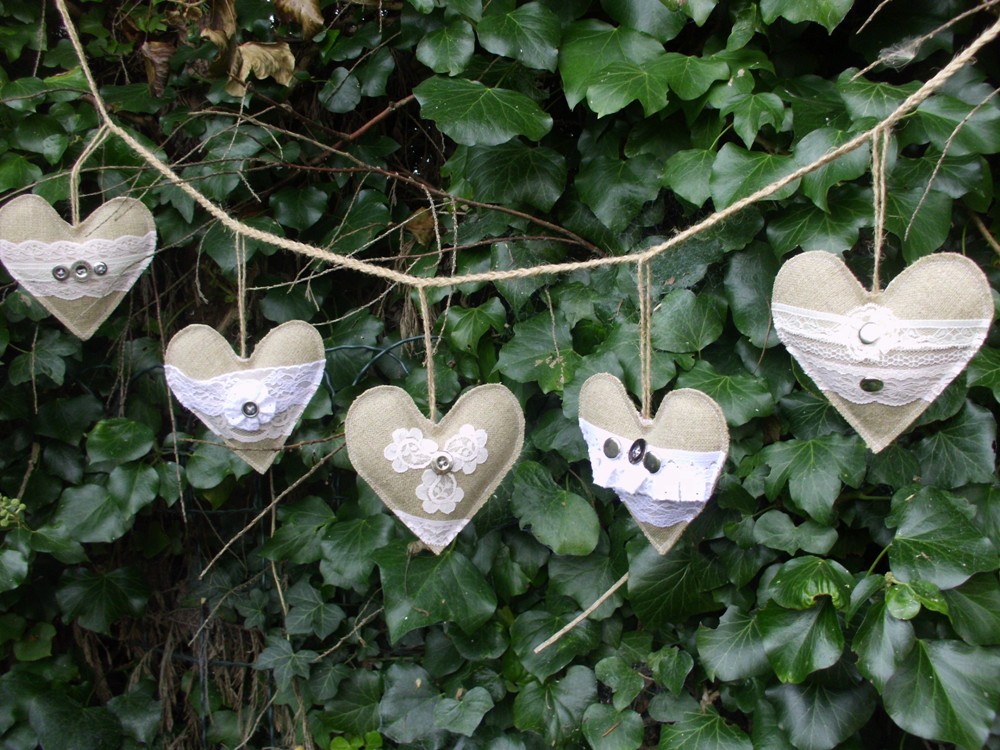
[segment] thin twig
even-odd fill
[[[629,575],[630,574],[626,573],[591,605],[579,615],[562,628],[552,636],[534,648],[534,653],[537,654],[554,644],[590,616],[595,611],[628,581]]]

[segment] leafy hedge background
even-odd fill
[[[327,377],[277,465],[260,478],[168,397],[161,366],[165,341],[187,323],[209,323],[237,342],[236,240],[201,208],[112,137],[82,167],[83,215],[114,195],[138,197],[154,211],[161,242],[152,268],[92,341],[80,343],[2,275],[0,433],[0,745],[4,748],[399,747],[483,750],[686,748],[697,750],[1000,747],[999,493],[994,462],[1000,354],[996,335],[911,430],[875,457],[794,366],[769,327],[768,294],[781,260],[800,248],[836,251],[870,283],[873,212],[868,150],[854,152],[654,262],[654,388],[697,387],[719,400],[732,431],[731,455],[715,499],[668,556],[656,556],[613,494],[593,486],[576,422],[577,392],[591,373],[613,372],[639,396],[637,289],[632,265],[432,292],[440,410],[473,384],[502,381],[516,392],[528,418],[525,452],[492,501],[440,558],[413,549],[411,537],[348,466],[341,425],[351,399],[376,383],[400,384],[426,409],[427,380],[414,292],[253,242],[246,243],[250,343],[289,318],[312,321],[327,341]],[[418,275],[444,275],[625,254],[658,242],[880,121],[996,18],[996,2],[893,0],[879,4],[846,0],[356,0],[75,1],[68,6],[112,117],[231,215],[250,225]],[[886,281],[913,259],[941,249],[971,256],[997,284],[996,152],[1000,151],[1000,74],[995,44],[897,127],[890,147]],[[59,15],[45,2],[0,1],[0,188],[5,198],[33,190],[68,214],[69,171],[100,124]],[[628,584],[550,650],[532,650],[628,572]]]

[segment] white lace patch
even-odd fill
[[[871,303],[859,307],[844,316],[775,303],[772,307],[775,328],[784,345],[822,390],[832,392],[853,403],[860,404],[876,403],[892,406],[900,406],[919,400],[932,402],[962,370],[981,345],[992,322],[988,319],[946,320],[899,319],[886,307]]]
[[[427,519],[406,513],[398,509],[394,509],[394,512],[400,519],[418,538],[429,546],[437,548],[444,548],[453,541],[467,524],[470,520],[466,518],[460,518],[452,520],[445,520]]]
[[[629,460],[630,449],[637,443],[580,419],[579,424],[588,448],[595,484],[614,490],[638,520],[660,527],[669,526],[696,516],[707,502],[723,468],[726,457],[725,452],[702,452],[644,446],[642,455],[636,463]]]
[[[320,360],[296,365],[231,372],[206,380],[190,378],[173,365],[164,365],[168,386],[183,406],[196,414],[207,427],[222,438],[244,443],[270,439],[283,439],[288,437],[319,385],[324,371],[325,361]]]
[[[423,470],[420,484],[416,489],[416,495],[421,500],[424,511],[430,514],[438,512],[446,514],[452,513],[464,496],[464,492],[458,484],[456,474],[470,475],[488,459],[489,455],[486,445],[488,437],[486,431],[465,423],[440,449],[436,441],[425,437],[419,428],[402,428],[392,431],[392,441],[383,451],[384,457],[392,463],[393,470],[397,473],[404,473],[410,470]]]
[[[33,240],[18,242],[0,240],[0,260],[14,278],[34,297],[53,297],[65,300],[103,297],[115,292],[127,292],[152,259],[156,242],[155,231],[143,235],[128,235],[113,239],[91,239],[83,242],[67,241],[44,242]]]

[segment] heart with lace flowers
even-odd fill
[[[729,433],[723,412],[714,399],[694,389],[675,389],[665,396],[654,418],[645,420],[636,409],[624,386],[618,378],[608,373],[592,375],[584,384],[579,395],[579,424],[587,445],[595,484],[614,490],[660,555],[669,551],[687,526],[705,507],[719,478],[728,453]]]
[[[320,384],[325,366],[325,352],[322,337],[314,327],[303,321],[289,321],[278,326],[265,335],[248,358],[238,357],[224,338],[212,328],[204,325],[190,325],[173,336],[166,349],[164,370],[169,387],[180,403],[192,412],[238,456],[260,473],[266,472],[291,433]]]
[[[22,195],[0,208],[0,261],[15,281],[80,339],[87,340],[113,311],[148,266],[154,255],[156,238],[153,216],[141,201],[127,198],[116,198],[100,206],[80,224],[72,225],[65,222],[46,200],[36,195]]]
[[[524,419],[520,404],[511,391],[500,384],[488,384],[469,389],[458,400],[447,414],[436,424],[423,416],[407,392],[395,386],[380,386],[367,390],[353,402],[347,414],[345,427],[348,455],[354,468],[404,524],[436,555],[446,548],[487,501],[520,454],[524,435]]]
[[[867,291],[839,257],[821,250],[799,254],[783,265],[774,281],[772,311],[775,331],[787,350],[873,452],[880,452],[910,425],[963,369],[983,343],[993,317],[993,302],[988,279],[974,262],[956,253],[943,253],[923,257],[902,271],[882,292]]]

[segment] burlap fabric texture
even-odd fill
[[[247,359],[237,356],[226,340],[212,328],[202,325],[190,325],[177,333],[168,345],[164,360],[168,383],[180,402],[194,413],[242,459],[260,473],[266,472],[298,421],[320,383],[325,363],[325,351],[321,335],[313,326],[303,321],[290,321],[273,328],[259,343]],[[254,420],[239,409],[251,401]]]
[[[994,306],[988,280],[974,262],[956,253],[943,253],[923,257],[902,271],[882,292],[867,291],[837,255],[813,250],[790,259],[780,270],[774,283],[772,305],[776,333],[796,360],[873,452],[881,451],[910,426],[963,368],[982,344],[992,319]]]
[[[437,555],[445,549],[489,498],[520,455],[524,434],[524,417],[518,400],[508,388],[498,384],[487,384],[467,390],[435,425],[420,412],[407,392],[395,386],[379,386],[365,391],[350,406],[345,425],[347,450],[352,466],[406,526]]]
[[[690,452],[711,461],[713,469],[696,470],[692,476],[678,478],[675,472],[670,486],[653,486],[668,470],[665,465],[646,477],[642,497],[635,497],[634,486],[627,489],[616,480],[614,471],[605,485],[618,493],[655,549],[662,555],[670,550],[687,526],[688,522],[659,525],[639,519],[630,504],[634,502],[655,512],[658,503],[680,505],[690,502],[688,516],[692,517],[701,511],[713,490],[729,449],[729,434],[723,411],[713,399],[700,391],[689,389],[674,390],[664,397],[655,416],[650,420],[643,419],[620,380],[607,372],[590,376],[580,391],[579,416],[586,437],[588,424],[614,436],[622,452],[615,460],[628,462],[627,451],[641,439],[647,451],[666,459],[673,452]],[[588,439],[592,463],[605,460],[602,444],[592,445]],[[687,497],[677,497],[680,485],[694,491],[679,493]],[[640,459],[638,471],[643,472]]]
[[[152,260],[156,241],[154,220],[149,210],[138,199],[116,198],[100,206],[80,224],[74,226],[65,222],[46,200],[36,195],[22,195],[0,208],[0,258],[12,277],[75,335],[84,340],[88,339],[111,313]]]

